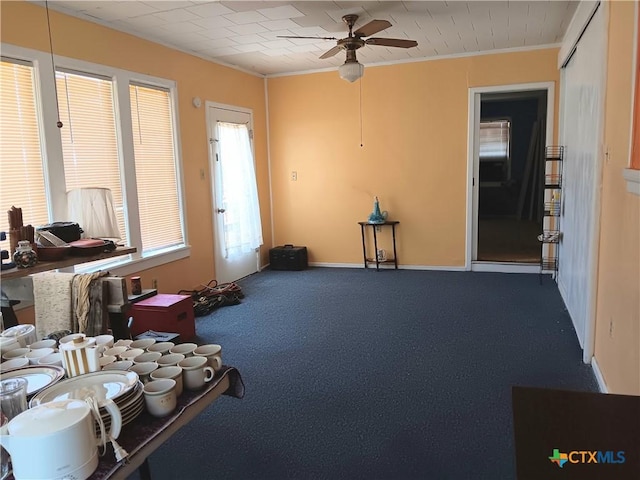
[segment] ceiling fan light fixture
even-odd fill
[[[362,77],[364,73],[364,66],[357,61],[358,60],[352,61],[348,60],[337,69],[341,78],[348,81],[352,83]]]

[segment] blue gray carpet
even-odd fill
[[[170,479],[477,479],[498,480],[516,478],[511,402],[511,385],[560,388],[569,390],[598,391],[590,366],[583,365],[577,338],[556,286],[548,276],[540,286],[537,275],[315,268],[299,272],[263,271],[239,282],[246,296],[241,305],[222,308],[196,320],[197,342],[222,344],[224,363],[239,368],[247,388],[244,400],[222,397],[150,457],[151,474],[155,480]]]

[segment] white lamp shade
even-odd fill
[[[114,207],[111,190],[107,188],[80,188],[71,190],[67,194],[67,204],[69,220],[78,223],[84,232],[84,236],[88,238],[100,238],[121,239]]]
[[[364,73],[364,66],[356,61],[348,61],[341,65],[338,69],[340,77],[350,82],[353,82],[358,79],[362,77]]]

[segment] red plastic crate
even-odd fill
[[[135,336],[150,330],[179,333],[181,342],[189,340],[195,336],[195,320],[191,296],[187,295],[159,294],[145,300],[135,303],[130,310],[133,321],[130,335]]]

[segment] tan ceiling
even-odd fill
[[[319,59],[320,55],[335,46],[335,41],[329,40],[277,38],[282,35],[293,35],[343,38],[348,32],[341,16],[352,13],[359,15],[356,28],[374,19],[388,20],[392,26],[372,36],[386,38],[414,39],[419,45],[409,49],[367,45],[357,51],[358,60],[365,65],[411,61],[441,56],[460,55],[493,50],[527,48],[556,45],[561,42],[579,2],[557,1],[369,1],[365,2],[325,1],[167,1],[163,0],[119,1],[49,0],[50,8],[166,45],[208,59],[262,75],[271,75],[310,71],[337,67],[345,61],[344,51],[329,59]],[[55,38],[55,23],[51,30]]]

